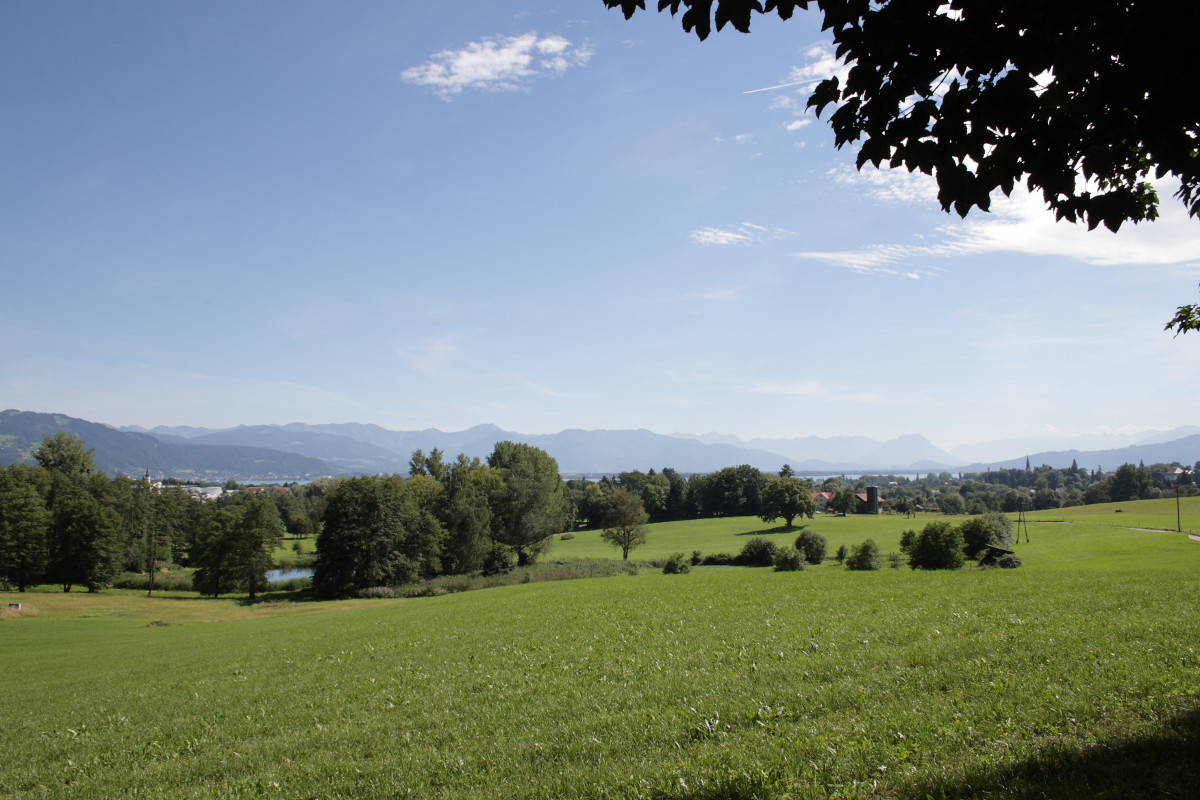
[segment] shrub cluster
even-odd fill
[[[734,562],[741,566],[772,566],[778,549],[775,543],[763,537],[752,537],[743,547]]]
[[[979,517],[965,521],[961,525],[962,536],[964,540],[965,554],[970,557],[976,557],[988,544],[1006,547],[1012,546],[1013,538],[1012,524],[1008,516],[999,512],[988,512]]]
[[[795,547],[777,548],[773,563],[775,571],[804,571],[807,567],[807,562],[804,553]]]
[[[735,564],[735,558],[732,554],[726,553],[713,553],[703,556],[702,564],[706,566],[726,566]]]
[[[845,564],[848,569],[860,571],[872,571],[881,569],[880,551],[877,544],[871,539],[867,539],[863,542],[851,548],[849,555],[845,559]]]
[[[507,574],[513,570],[515,563],[513,556],[507,547],[495,543],[490,549],[484,558],[481,571],[485,577]]]
[[[801,551],[806,562],[815,565],[822,563],[826,555],[827,547],[827,539],[819,533],[808,531],[804,531],[797,538],[794,545],[796,550]]]
[[[686,558],[683,553],[674,553],[664,562],[662,570],[664,574],[682,574],[690,572],[690,560]]]
[[[957,569],[963,566],[967,557],[980,558],[989,544],[1008,548],[1012,543],[1012,523],[1003,513],[989,512],[978,518],[968,520],[957,526],[945,521],[929,522],[920,533],[911,530],[903,531],[900,540],[901,551],[907,555],[910,567],[914,569]],[[1020,566],[1020,559],[1012,555],[1004,555],[1005,562],[1002,566],[1010,567]],[[999,563],[999,559],[988,563]]]
[[[964,563],[964,541],[961,528],[951,523],[943,521],[935,521],[927,524],[919,534],[912,531],[905,531],[901,537],[901,549],[908,557],[910,567],[914,569],[959,569]]]

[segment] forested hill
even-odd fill
[[[10,410],[0,411],[0,466],[31,461],[31,454],[44,437],[61,431],[81,438],[93,453],[96,468],[105,472],[138,475],[148,469],[153,476],[169,476],[220,481],[230,478],[309,478],[332,474],[334,470],[325,461],[297,454],[259,447],[164,442],[150,435],[120,431],[105,425],[57,414]]]

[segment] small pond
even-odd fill
[[[306,567],[302,568],[276,569],[266,572],[266,579],[268,583],[280,583],[302,578],[312,578],[314,571],[312,567]]]

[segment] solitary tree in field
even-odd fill
[[[796,517],[806,515],[811,519],[816,511],[810,481],[789,477],[772,477],[766,484],[762,491],[760,519],[768,523],[778,518],[783,518],[788,528],[793,527],[793,521]]]
[[[609,499],[609,511],[606,522],[608,527],[601,533],[601,537],[610,544],[621,549],[623,558],[627,561],[630,550],[646,542],[645,524],[648,518],[640,498],[627,489],[618,489]]]

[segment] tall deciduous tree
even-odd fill
[[[103,474],[94,474],[92,452],[76,437],[61,431],[44,438],[34,452],[34,458],[49,476],[49,509],[51,517],[48,545],[47,579],[61,585],[67,593],[76,585],[84,585],[92,593],[108,583],[119,569],[123,553],[122,523],[116,512],[103,501],[110,492],[110,483]]]
[[[317,540],[317,557],[314,569],[314,588],[328,596],[341,595],[369,587],[398,585],[436,574],[440,567],[445,532],[441,524],[431,511],[421,507],[419,494],[401,476],[365,476],[341,481],[328,496],[323,518],[323,529]]]
[[[123,550],[122,522],[115,511],[103,504],[84,487],[75,483],[70,483],[58,489],[53,506],[47,575],[50,580],[61,585],[66,593],[75,585],[85,585],[89,592],[94,592],[106,585],[118,571]]]
[[[237,587],[238,572],[236,539],[242,508],[234,505],[216,510],[206,527],[197,534],[190,556],[190,563],[196,568],[193,577],[193,589],[201,594],[215,597],[235,591]]]
[[[460,454],[447,470],[444,482],[444,490],[438,515],[447,532],[441,566],[445,572],[456,574],[469,573],[481,569],[485,558],[492,544],[490,534],[493,515],[488,503],[489,496],[499,490],[500,478],[496,471],[483,465],[478,458],[470,459]]]
[[[519,566],[533,563],[548,544],[552,535],[563,530],[567,516],[567,509],[557,462],[541,449],[526,444],[505,441],[497,442],[487,464],[500,472],[502,483],[493,495],[493,539],[510,547],[516,552]]]
[[[23,465],[12,465],[0,471],[0,582],[14,586],[21,592],[41,579],[46,569],[48,557],[47,539],[51,518],[37,484],[33,471]]]
[[[645,524],[648,520],[648,516],[639,497],[628,489],[623,488],[616,491],[609,499],[609,506],[605,529],[601,534],[601,538],[622,550],[623,560],[627,560],[630,550],[645,543],[646,539]]]
[[[258,495],[247,503],[236,527],[235,552],[239,583],[246,587],[250,598],[254,598],[266,582],[265,572],[273,566],[273,555],[282,540],[285,530],[274,502],[266,495]]]
[[[795,517],[806,515],[811,519],[817,510],[812,495],[812,488],[809,481],[789,476],[782,476],[769,479],[762,492],[760,519],[768,523],[782,517],[788,528],[792,528]]]

